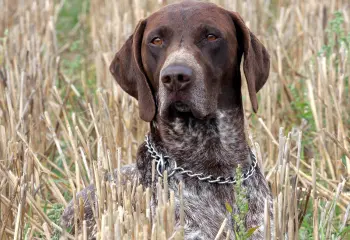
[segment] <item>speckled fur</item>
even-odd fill
[[[159,118],[155,130],[161,139],[156,145],[158,151],[165,152],[180,165],[195,172],[201,172],[215,176],[233,176],[238,163],[244,168],[250,166],[249,149],[245,139],[241,109],[226,111],[218,111],[215,118],[203,121],[193,119],[185,120],[178,118],[171,123]],[[180,175],[175,175],[169,182],[169,188],[177,192],[177,185],[181,180],[184,184],[184,200],[186,224],[185,229],[185,239],[214,239],[224,219],[228,218],[232,227],[232,218],[228,213],[225,207],[225,201],[233,207],[233,211],[237,212],[234,197],[234,190],[232,185],[219,185],[206,183]],[[242,184],[247,190],[249,211],[246,217],[247,228],[261,226],[250,239],[263,239],[264,205],[265,197],[271,204],[270,213],[272,217],[272,203],[271,194],[266,181],[258,167],[253,176]],[[146,176],[140,181],[150,185],[150,173],[150,157],[143,144],[139,149],[138,168],[142,176]],[[230,239],[234,239],[234,234],[230,233]]]
[[[152,140],[158,151],[165,152],[180,165],[195,172],[203,172],[207,174],[226,176],[233,175],[238,162],[244,167],[250,164],[248,153],[249,149],[245,139],[241,109],[227,111],[218,111],[216,117],[210,120],[198,121],[191,119],[186,121],[179,118],[172,122],[168,122],[163,119],[157,119],[156,127],[151,134]],[[229,225],[232,226],[232,220],[225,207],[225,201],[233,207],[233,211],[237,212],[234,197],[234,190],[232,185],[220,185],[206,183],[180,175],[176,175],[169,180],[169,188],[175,191],[175,202],[177,203],[176,216],[178,221],[179,215],[179,207],[178,184],[181,180],[184,184],[185,229],[185,239],[214,239],[225,217],[229,219]],[[246,228],[261,226],[250,239],[263,239],[264,202],[266,197],[271,204],[271,194],[265,179],[258,167],[256,173],[242,184],[247,190],[249,210],[246,219]],[[132,179],[139,177],[140,183],[144,186],[151,186],[151,158],[144,144],[139,147],[137,161],[137,169],[129,165],[121,169],[122,179]],[[73,222],[73,203],[71,202],[64,212],[62,219],[62,224],[67,227],[72,226]],[[91,225],[88,230],[95,229],[91,206],[88,202],[85,206],[85,217]],[[89,186],[76,196],[86,199],[88,190],[92,192],[92,199],[95,199],[93,186]],[[230,233],[230,239],[234,239],[234,234]],[[158,199],[153,199],[154,207]],[[269,213],[272,217],[272,204]],[[89,232],[91,237],[93,232]]]

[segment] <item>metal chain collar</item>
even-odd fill
[[[163,177],[163,173],[166,169],[168,173],[168,177],[172,177],[175,174],[184,174],[192,178],[196,178],[200,181],[211,183],[224,184],[236,184],[237,180],[235,176],[225,177],[221,176],[215,177],[211,175],[206,176],[202,173],[194,173],[190,170],[186,170],[182,167],[178,167],[175,160],[172,168],[170,165],[169,158],[170,157],[157,152],[153,146],[148,136],[146,135],[145,142],[149,153],[156,164],[156,169],[159,176]],[[250,165],[249,170],[241,175],[242,182],[246,180],[253,175],[256,169],[257,165],[257,161],[256,157],[252,151],[250,150],[252,160],[252,164]]]

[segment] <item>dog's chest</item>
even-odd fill
[[[170,158],[171,167],[176,162],[178,166],[193,173],[201,173],[205,176],[221,176],[225,177],[235,175],[235,169],[239,163],[245,170],[250,163],[249,150],[242,126],[242,119],[235,117],[237,112],[218,112],[216,119],[204,122],[194,121],[186,123],[180,119],[168,124],[162,123],[158,125],[158,139],[154,137],[154,144],[157,152],[166,154]],[[225,184],[213,184],[178,173],[168,179],[169,190],[174,192],[175,202],[175,214],[177,226],[180,226],[180,209],[183,209],[185,222],[185,239],[193,240],[208,239],[214,239],[226,218],[226,224],[223,236],[225,240],[227,232],[231,232],[229,239],[234,239],[233,226],[233,215],[238,212],[233,185]],[[252,227],[261,227],[263,223],[265,198],[271,200],[269,191],[264,177],[258,169],[244,184],[246,188],[249,210],[243,220],[248,229]],[[153,159],[145,144],[140,147],[138,155],[138,168],[143,185],[152,186],[151,168]],[[158,196],[156,193],[153,197],[153,213],[155,217]],[[254,239],[262,239],[262,227],[254,233]],[[183,190],[180,196],[178,183],[183,182]],[[227,203],[232,209],[232,214],[225,208]],[[154,184],[154,194],[158,191],[155,183]]]
[[[185,222],[184,228],[185,232],[185,239],[189,240],[214,239],[226,218],[226,225],[221,239],[226,239],[227,234],[230,230],[230,235],[229,239],[235,239],[234,234],[234,228],[233,215],[237,215],[239,211],[235,199],[235,195],[233,185],[221,185],[205,183],[199,183],[194,179],[187,179],[179,177],[174,177],[169,180],[168,184],[169,190],[174,192],[175,202],[175,220],[178,227],[180,226],[180,211],[183,211]],[[265,198],[271,203],[271,198],[266,184],[262,184],[260,179],[262,176],[259,170],[245,185],[248,202],[247,203],[249,208],[246,215],[242,220],[246,226],[246,230],[252,228],[259,227],[253,235],[254,239],[263,239],[264,209]],[[180,196],[179,183],[180,179],[183,183],[182,193]],[[227,203],[232,209],[231,214],[227,209]],[[156,213],[155,208],[156,204],[154,204],[153,213]],[[260,181],[260,187],[257,185]],[[154,199],[158,198],[156,195]]]
[[[214,239],[221,225],[226,218],[230,218],[229,214],[225,206],[225,202],[229,203],[231,206],[234,201],[233,188],[227,186],[222,189],[215,189],[214,185],[210,186],[206,183],[202,183],[199,185],[195,183],[187,181],[183,181],[183,187],[181,193],[180,192],[178,183],[180,182],[175,178],[170,179],[168,184],[169,190],[174,192],[175,208],[175,220],[178,227],[180,226],[180,212],[183,211],[184,215],[185,223],[184,227],[185,231],[185,239]],[[154,206],[153,213],[156,214],[155,208],[156,204]],[[154,196],[154,200],[159,198],[159,196]],[[156,203],[156,201],[152,202]]]
[[[232,204],[233,200],[233,191],[228,189],[226,192],[218,190],[213,191],[213,186],[207,186],[197,189],[194,187],[184,187],[183,193],[184,211],[186,220],[185,225],[185,229],[186,239],[214,239],[214,238],[223,222],[229,215],[225,207],[225,202]],[[178,210],[182,207],[178,205]],[[179,198],[179,195],[176,196]]]

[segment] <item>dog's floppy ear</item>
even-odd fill
[[[147,122],[151,122],[154,118],[156,109],[155,104],[154,98],[149,84],[145,75],[142,63],[141,54],[141,46],[143,35],[146,25],[146,20],[141,20],[137,26],[134,32],[128,39],[124,44],[121,49],[117,52],[110,66],[110,70],[113,76],[124,91],[125,91],[130,95],[138,100],[139,106],[139,112],[140,118]]]
[[[269,55],[267,51],[263,45],[247,27],[239,14],[235,12],[230,12],[232,18],[235,25],[238,38],[238,43],[243,45],[244,59],[243,67],[247,83],[250,98],[254,112],[257,112],[258,108],[257,96],[256,94],[263,86],[266,82],[269,75],[270,65]]]

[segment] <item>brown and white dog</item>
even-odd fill
[[[110,67],[110,71],[122,89],[138,100],[140,118],[150,123],[149,139],[158,152],[169,156],[169,162],[176,161],[177,165],[196,173],[201,173],[202,178],[212,175],[210,179],[231,180],[239,163],[244,173],[251,167],[252,161],[244,130],[244,115],[242,103],[240,63],[243,55],[244,59],[243,67],[254,112],[258,110],[257,93],[266,82],[269,74],[269,56],[265,48],[248,28],[238,13],[228,11],[213,4],[201,2],[184,2],[164,7],[139,23],[134,32],[116,55]],[[224,219],[232,219],[226,209],[225,202],[231,203],[234,213],[238,211],[235,202],[232,184],[211,183],[183,174],[174,174],[169,180],[169,186],[176,194],[179,181],[184,182],[185,239],[214,239]],[[242,183],[246,189],[249,209],[245,219],[246,228],[260,227],[253,234],[252,239],[263,239],[264,227],[264,203],[266,198],[271,204],[271,194],[265,178],[257,165],[254,173]],[[136,165],[123,167],[122,173],[131,179],[139,177],[139,182],[146,187],[151,187],[151,168],[153,159],[144,142],[138,149]],[[71,202],[62,216],[62,225],[72,226],[73,206]],[[93,226],[91,206],[86,204],[85,215]],[[88,191],[94,191],[92,184],[77,195],[86,199]],[[230,238],[234,240],[234,234],[230,234]]]

